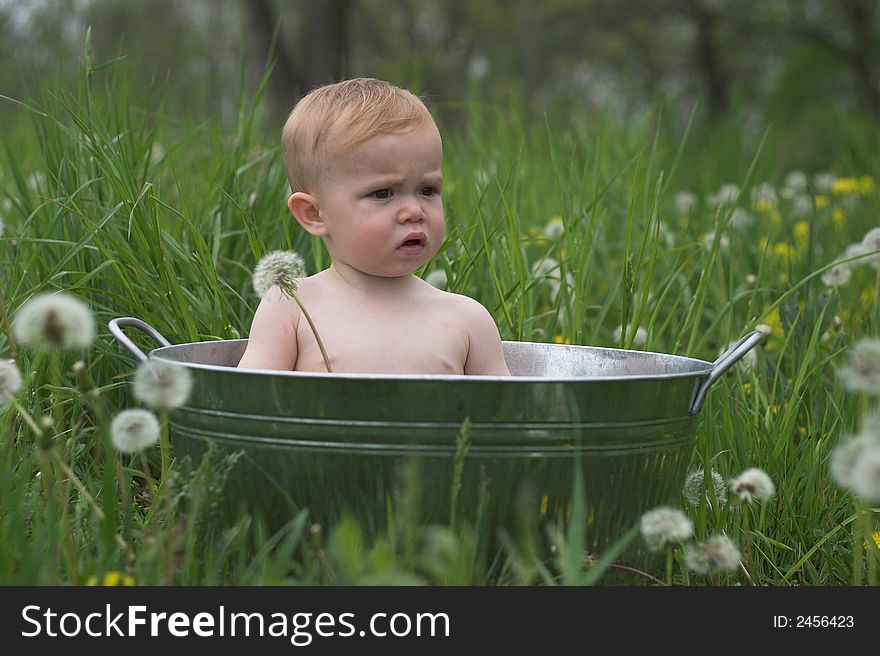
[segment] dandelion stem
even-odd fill
[[[666,583],[668,586],[672,586],[673,568],[674,555],[673,554],[673,549],[671,545],[666,545]]]
[[[853,539],[853,585],[858,586],[862,584],[863,557],[864,551],[864,540],[863,529],[858,520],[852,523]],[[859,501],[856,501],[856,512],[860,514],[863,512]]]
[[[318,332],[309,314],[301,300],[293,289],[288,288],[285,291],[292,297],[299,307],[307,321],[315,337],[324,361],[328,373],[332,372],[330,361]]]
[[[153,481],[147,457],[145,451],[140,451],[140,459],[145,478],[145,490],[151,506],[155,506],[155,497],[153,489]]]
[[[619,563],[611,563],[607,566],[611,569],[615,569],[639,575],[660,585],[664,585],[663,581],[644,571],[631,566],[626,565]]]
[[[4,285],[0,285],[0,319],[2,319],[3,327],[7,337],[7,343],[9,347],[11,358],[17,362],[18,362],[18,356],[16,348],[16,344],[6,308],[6,301],[3,289]]]
[[[874,263],[877,265],[875,279],[875,297],[874,301],[875,309],[880,309],[880,262]]]
[[[92,497],[79,478],[68,466],[57,452],[53,450],[52,454],[56,463],[68,479],[86,500],[93,510],[97,518],[102,522],[106,520],[106,516],[101,507],[97,504],[96,500]],[[117,545],[124,551],[129,551],[130,547],[125,542],[117,532],[114,536]]]
[[[873,539],[873,521],[872,512],[869,504],[862,502],[862,507],[861,509],[863,532],[862,540],[864,545],[867,569],[867,582],[869,586],[877,586],[877,560],[876,553],[877,549]]]
[[[461,426],[456,441],[456,449],[453,480],[451,495],[450,514],[450,528],[454,529],[456,523],[457,503],[462,483],[461,482],[465,458],[468,452],[470,444],[470,422],[469,417],[466,417]]]
[[[745,548],[744,568],[747,569],[752,566],[752,551],[753,549],[752,538],[749,527],[751,509],[747,503],[743,503],[741,508],[742,512],[741,533]]]
[[[160,410],[160,421],[161,425],[160,440],[161,470],[161,479],[164,485],[167,479],[169,466],[169,455],[170,446],[168,434],[168,413],[166,409]]]
[[[28,425],[35,434],[37,438],[43,438],[43,432],[33,419],[25,408],[14,398],[11,401],[13,406],[22,418]],[[10,444],[11,442],[11,434],[10,436]]]

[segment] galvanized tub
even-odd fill
[[[762,339],[758,331],[745,336],[714,362],[651,352],[524,342],[503,342],[504,353],[512,376],[337,374],[236,369],[248,340],[229,340],[172,345],[142,320],[120,317],[109,322],[112,334],[141,361],[148,358],[122,331],[125,326],[139,327],[161,344],[148,357],[182,365],[194,375],[193,393],[186,406],[171,413],[170,430],[176,453],[199,456],[212,444],[221,451],[244,451],[228,489],[229,499],[278,527],[300,509],[308,508],[314,521],[331,524],[349,509],[364,527],[382,528],[405,462],[417,462],[421,490],[420,517],[426,522],[449,522],[457,443],[466,421],[469,444],[461,471],[457,508],[466,520],[487,522],[493,535],[499,527],[515,532],[524,512],[556,521],[570,514],[575,467],[581,467],[585,491],[588,547],[598,553],[634,524],[643,512],[659,505],[677,502],[692,453],[698,413],[710,386]]]

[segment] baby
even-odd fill
[[[437,253],[444,235],[441,137],[429,111],[414,94],[382,81],[362,77],[320,87],[303,97],[290,114],[282,133],[284,160],[292,192],[287,207],[305,231],[322,239],[333,261],[328,269],[297,281],[297,294],[315,325],[335,373],[446,374],[509,375],[498,330],[488,311],[476,300],[436,289],[413,274]],[[238,366],[242,368],[327,372],[316,338],[295,300],[272,291],[260,304],[253,319],[247,348]]]

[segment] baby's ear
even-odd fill
[[[287,206],[299,224],[309,233],[316,236],[323,236],[326,232],[326,228],[319,212],[317,200],[313,195],[302,192],[296,192],[289,197]]]

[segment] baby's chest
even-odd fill
[[[437,373],[463,373],[468,349],[467,329],[452,317],[436,312],[413,311],[399,314],[360,312],[351,311],[314,319],[335,372],[362,372],[428,374]],[[298,332],[303,356],[316,355],[317,345],[306,322],[302,322]]]

